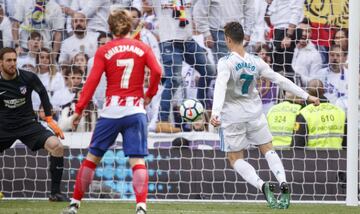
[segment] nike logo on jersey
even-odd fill
[[[1,92],[0,93],[1,96],[3,94],[7,92],[5,91]]]

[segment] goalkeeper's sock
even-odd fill
[[[243,178],[243,179],[261,191],[264,182],[257,174],[255,170],[249,163],[242,159],[237,159],[239,160],[236,160],[233,166],[237,173],[238,172]]]
[[[275,176],[279,183],[280,184],[282,184],[284,182],[286,182],[286,176],[283,164],[278,155],[275,151],[271,150],[265,154],[265,157],[268,163],[269,167]]]
[[[62,178],[64,163],[64,158],[62,157],[58,157],[50,156],[50,171],[49,169],[51,176],[51,195],[53,195],[57,193],[60,193],[60,187]]]
[[[142,164],[137,164],[132,168],[133,174],[133,178],[132,183],[133,181],[133,187],[136,197],[136,203],[146,203],[147,193],[148,195],[148,174],[146,166]]]
[[[84,193],[88,190],[88,188],[91,183],[93,179],[94,173],[95,170],[97,165],[93,162],[89,160],[85,159],[82,163],[76,178],[76,181],[73,195],[73,199],[80,201],[83,197]]]

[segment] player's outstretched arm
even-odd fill
[[[218,69],[218,74],[216,78],[214,93],[213,103],[212,112],[210,123],[215,127],[220,125],[221,123],[220,118],[220,114],[222,110],[225,99],[226,92],[227,88],[227,82],[229,81],[230,75],[230,70],[224,61],[225,60],[224,58],[219,61],[217,71]]]
[[[316,102],[314,97],[310,97],[310,95],[298,86],[292,82],[288,79],[278,73],[273,71],[264,61],[259,62],[260,75],[263,77],[276,84],[281,88],[292,93],[297,96],[305,100],[307,100],[311,102]]]

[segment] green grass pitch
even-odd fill
[[[148,202],[148,214],[165,214],[169,213],[174,214],[201,214],[205,213],[214,214],[248,214],[271,213],[280,213],[323,214],[360,214],[360,207],[348,207],[344,205],[314,204],[292,204],[288,210],[274,210],[267,208],[265,203],[213,203],[203,203],[165,202]],[[63,208],[67,206],[67,203],[57,203],[45,201],[4,200],[0,200],[0,213],[3,214],[59,214]],[[93,201],[84,201],[81,205],[78,214],[129,214],[134,214],[134,203],[126,202],[115,202]]]

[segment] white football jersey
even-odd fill
[[[243,58],[237,52],[233,52],[226,56],[220,59],[218,65],[218,75],[216,79],[213,103],[212,115],[220,116],[223,127],[224,126],[235,123],[250,121],[259,117],[262,113],[262,102],[256,87],[256,79],[261,76],[277,84],[282,88],[289,91],[298,96],[306,100],[309,95],[307,93],[286,78],[275,72],[259,57],[246,53]]]

